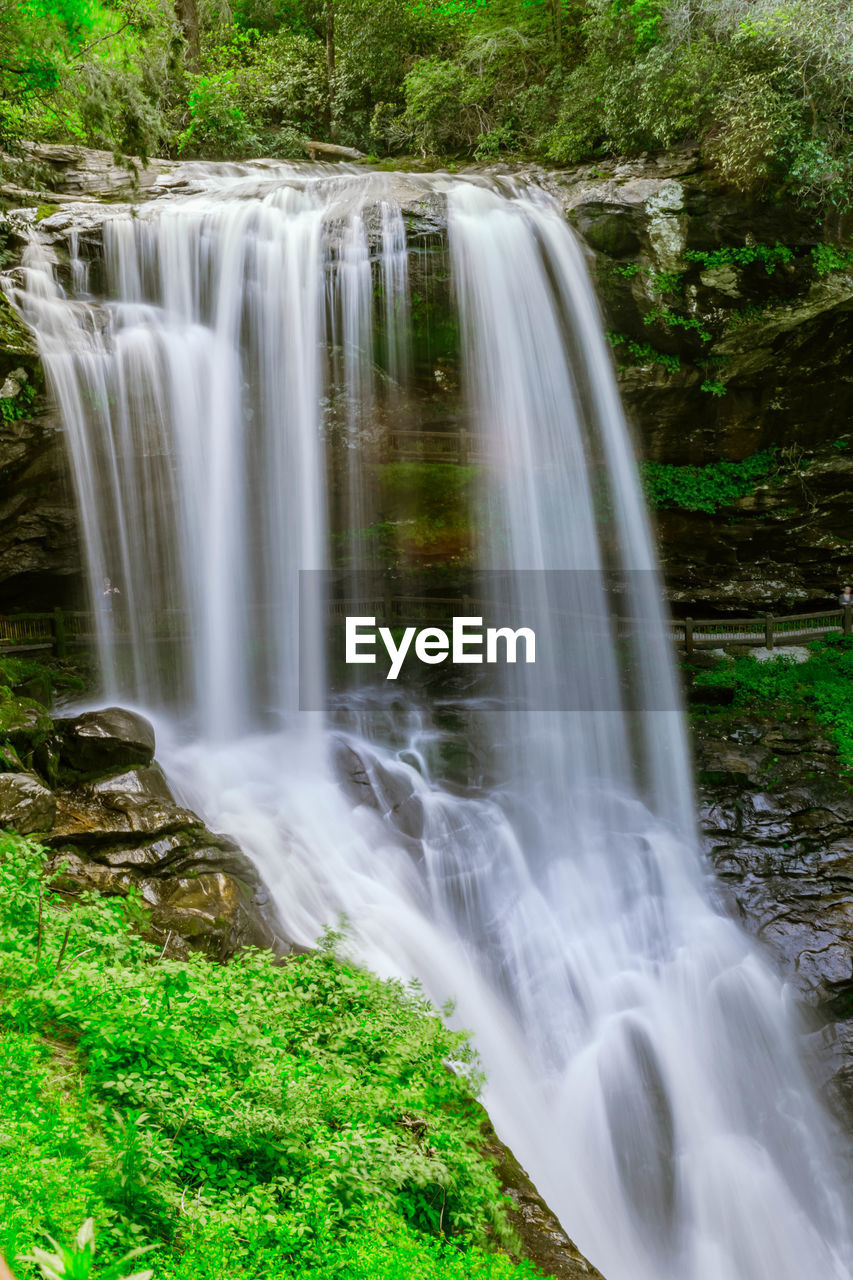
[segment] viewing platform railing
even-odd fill
[[[731,645],[742,645],[772,649],[778,646],[806,644],[830,634],[850,635],[853,630],[853,605],[814,613],[777,616],[767,613],[763,617],[742,619],[698,619],[670,620],[670,633],[672,640],[689,654],[698,648],[719,648]]]
[[[430,431],[396,430],[392,429],[388,433],[384,443],[384,450],[387,460],[399,461],[450,462],[462,465],[487,461],[490,455],[490,441],[486,436],[464,430],[456,431]]]
[[[670,640],[689,655],[698,649],[721,648],[733,645],[773,649],[780,646],[803,645],[831,634],[853,635],[853,605],[814,613],[730,619],[671,619],[666,626]],[[494,603],[469,597],[410,596],[378,593],[358,600],[332,599],[327,604],[327,620],[332,625],[340,625],[348,615],[374,616],[379,624],[394,627],[448,624],[454,615],[488,614]],[[25,613],[0,616],[0,654],[44,650],[50,650],[56,657],[67,657],[69,648],[92,645],[97,637],[96,614],[90,611],[68,611],[57,608],[50,613]],[[184,610],[168,610],[154,616],[146,636],[158,640],[177,640],[188,634],[188,616]],[[130,639],[130,627],[120,605],[107,617],[116,640]],[[616,627],[619,635],[637,635],[633,620],[627,619]]]

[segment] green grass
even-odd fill
[[[528,1263],[515,1264],[495,1247],[512,1243],[498,1181],[480,1151],[482,1114],[474,1100],[479,1083],[477,1063],[465,1037],[448,1029],[416,988],[387,983],[335,957],[332,941],[317,953],[278,964],[267,954],[248,952],[227,965],[166,959],[137,932],[146,917],[141,900],[86,897],[75,906],[43,885],[43,852],[29,841],[0,835],[0,1247],[22,1280],[38,1274],[35,1264],[22,1259],[52,1236],[69,1246],[84,1220],[94,1217],[98,1247],[92,1276],[102,1276],[131,1248],[155,1245],[140,1265],[160,1280],[257,1280],[262,1277],[369,1280],[529,1280],[537,1274]]]
[[[699,688],[722,688],[734,690],[732,709],[770,713],[781,719],[789,714],[800,717],[813,717],[835,743],[845,772],[853,774],[853,703],[850,695],[853,688],[853,639],[839,636],[832,636],[808,646],[809,656],[805,662],[798,662],[790,656],[782,654],[760,663],[753,654],[727,660],[714,669],[696,672],[693,684]]]

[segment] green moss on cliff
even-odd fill
[[[779,469],[777,450],[772,447],[756,453],[741,462],[721,461],[701,466],[669,464],[651,461],[643,463],[643,474],[649,502],[654,508],[678,508],[711,514],[752,492],[759,483],[768,479]]]

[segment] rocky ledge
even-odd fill
[[[810,1012],[827,1099],[849,1123],[853,1114],[853,789],[841,775],[836,748],[808,723],[754,716],[700,723],[695,732],[701,822],[706,852],[715,871],[726,907],[770,950],[779,968]]]
[[[152,725],[138,714],[116,707],[56,720],[34,699],[19,698],[7,712],[0,778],[0,826],[35,837],[49,850],[48,876],[54,889],[74,897],[87,889],[123,896],[136,886],[146,907],[152,937],[174,956],[197,950],[224,960],[246,945],[269,948],[283,954],[289,951],[268,896],[254,867],[231,839],[208,830],[198,816],[177,803],[159,766],[154,761],[155,740]]]

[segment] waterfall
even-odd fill
[[[135,701],[157,717],[162,759],[176,790],[212,824],[238,839],[263,872],[293,939],[309,944],[344,913],[353,952],[382,973],[419,978],[438,1005],[452,998],[457,1023],[472,1030],[488,1076],[486,1101],[496,1125],[567,1229],[609,1280],[850,1280],[849,1240],[836,1143],[799,1054],[801,1028],[780,981],[742,931],[717,911],[697,852],[687,748],[651,538],[629,439],[582,254],[554,203],[537,188],[479,177],[387,175],[299,166],[198,167],[199,191],[104,216],[104,288],[94,297],[74,241],[69,279],[36,230],[10,296],[35,331],[68,438],[107,697]],[[417,701],[354,699],[345,729],[299,709],[299,570],[323,569],[332,559],[329,526],[362,533],[377,516],[371,469],[382,432],[432,413],[449,375],[438,362],[429,387],[415,343],[426,281],[441,279],[448,264],[459,325],[465,422],[483,439],[481,567],[512,571],[513,604],[535,617],[571,616],[562,651],[537,668],[540,709],[525,702],[525,675],[507,683],[505,711],[463,710],[489,764],[465,782],[448,783],[442,755],[448,732]],[[324,603],[302,624],[302,681],[322,692]],[[450,254],[425,264],[435,208],[445,210]],[[631,623],[625,636],[601,624],[620,598]],[[423,208],[431,212],[410,243],[405,218]],[[356,548],[348,567],[373,563]]]

